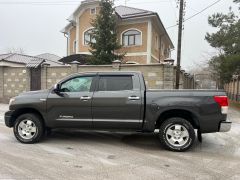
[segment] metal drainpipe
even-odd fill
[[[68,45],[69,41],[68,43],[68,36],[66,36],[67,34],[68,33],[64,33],[64,38],[65,36],[67,39],[67,51],[66,55],[68,56]]]

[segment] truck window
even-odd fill
[[[107,75],[109,76],[100,76],[99,82],[98,91],[116,91],[129,90],[133,90],[133,82],[132,77],[131,75],[115,76]]]
[[[94,77],[76,77],[74,78],[73,78],[62,83],[61,87],[61,91],[64,92],[89,92],[91,87],[92,82],[92,78]]]

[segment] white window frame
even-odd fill
[[[90,30],[95,28],[93,27],[91,27],[87,29],[83,32],[82,38],[82,42],[83,46],[89,46],[89,44],[85,44],[85,33]]]
[[[122,47],[131,47],[138,46],[142,46],[142,31],[138,29],[134,28],[129,28],[131,29],[124,30],[121,34],[121,38],[120,36],[121,41],[120,44],[124,46]],[[123,37],[124,33],[128,32],[126,31],[136,31],[140,32],[140,38],[141,36],[140,43],[141,44],[135,45],[124,45],[123,42]]]

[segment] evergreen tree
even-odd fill
[[[210,67],[214,70],[216,74],[220,79],[222,85],[230,81],[234,73],[239,73],[240,65],[240,20],[239,16],[234,13],[230,6],[230,12],[227,14],[220,13],[216,13],[209,17],[208,21],[211,26],[217,29],[217,31],[213,33],[207,33],[205,38],[210,45],[215,48],[219,49],[219,55],[212,58],[209,62]],[[234,3],[240,4],[240,0],[233,0]],[[239,5],[239,9],[240,11],[240,7]]]
[[[92,25],[94,28],[92,32],[92,38],[96,40],[89,43],[90,47],[90,51],[92,55],[90,63],[93,64],[110,64],[115,60],[122,60],[124,56],[124,54],[120,54],[116,53],[117,50],[121,48],[121,46],[117,41],[117,18],[114,12],[115,10],[113,7],[113,1],[111,0],[101,0],[100,3],[100,11],[98,15],[97,13],[96,19],[93,20]]]

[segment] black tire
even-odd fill
[[[195,138],[195,134],[194,129],[190,122],[189,122],[185,119],[177,117],[173,117],[175,118],[170,118],[164,121],[160,127],[159,132],[159,136],[161,144],[164,148],[173,151],[182,152],[187,150],[193,145]],[[176,126],[178,128],[175,130]],[[172,132],[172,135],[168,135],[171,134]]]
[[[37,142],[41,139],[44,134],[44,128],[42,119],[39,115],[30,113],[26,113],[28,114],[23,114],[19,116],[16,120],[14,124],[13,131],[16,138],[19,142],[26,144],[32,144]],[[28,123],[31,124],[30,127],[31,128],[30,132],[28,128],[27,131],[22,131],[24,130],[20,127],[23,126],[24,126],[25,130],[27,125],[28,127]],[[28,132],[29,137],[27,137],[26,132]],[[34,131],[36,132],[31,132],[32,129]],[[21,126],[20,124],[21,122]],[[24,136],[25,134],[25,138]]]

